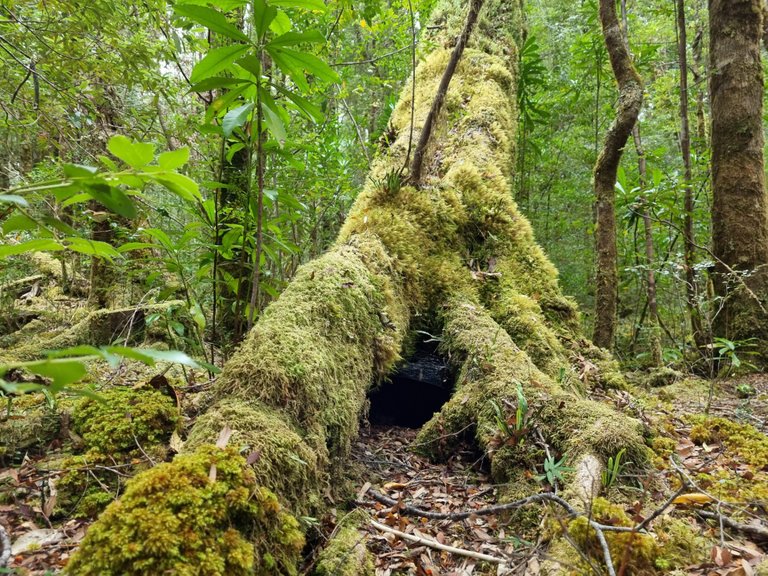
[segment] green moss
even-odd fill
[[[689,420],[693,425],[689,437],[696,444],[722,442],[728,449],[733,451],[750,464],[758,468],[768,467],[768,437],[750,425],[735,422],[725,418],[709,417],[703,415],[689,416]]]
[[[672,570],[679,569],[707,560],[713,543],[702,536],[696,527],[687,521],[667,516],[655,522],[653,534],[644,534],[625,532],[604,532],[615,570],[624,564],[627,575],[643,576],[669,574]],[[550,522],[556,533],[562,533],[562,526],[566,525],[570,537],[580,550],[598,565],[604,562],[603,553],[594,530],[584,516],[564,523]],[[622,507],[599,497],[592,502],[591,518],[601,524],[631,527],[634,523]],[[550,551],[568,575],[579,575],[589,572],[590,568],[582,556],[574,552],[571,546],[559,539]]]
[[[0,413],[0,458],[11,457],[20,452],[41,447],[52,441],[59,432],[61,424],[60,414],[44,407],[37,407],[30,409],[14,410],[9,417],[4,410]]]
[[[177,407],[173,399],[156,390],[148,388],[138,388],[126,389],[115,388],[98,393],[101,400],[86,399],[77,406],[73,414],[73,428],[82,438],[87,448],[92,448],[106,454],[137,449],[139,445],[145,448],[168,439],[179,423],[180,417]]]
[[[243,400],[233,399],[222,401],[199,418],[184,446],[184,451],[193,451],[216,436],[227,425],[233,432],[229,444],[238,448],[243,454],[254,453],[259,457],[254,464],[257,483],[281,495],[295,512],[307,515],[320,507],[320,495],[325,479],[321,470],[328,467],[322,453],[315,450],[290,423],[290,418],[280,411],[271,409],[257,403],[249,403]]]
[[[347,515],[336,528],[335,534],[320,553],[314,571],[315,576],[366,576],[374,574],[374,565],[372,556],[365,547],[366,537],[359,529],[367,523],[368,517],[364,512],[357,510]]]
[[[180,576],[198,574],[229,576],[256,574],[293,574],[304,541],[296,520],[283,510],[272,492],[254,484],[254,474],[234,449],[222,450],[205,445],[193,454],[179,456],[171,463],[161,464],[137,476],[129,482],[122,498],[110,505],[88,532],[82,544],[65,569],[66,574],[85,576],[135,575],[172,573]]]
[[[643,379],[643,385],[650,387],[658,387],[667,386],[683,378],[683,374],[673,369],[666,367],[659,367],[661,368],[656,368],[647,373]]]

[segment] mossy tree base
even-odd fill
[[[259,571],[266,550],[284,560],[273,564],[273,574],[294,572],[289,559],[297,559],[296,540],[286,537],[287,513],[297,517],[317,509],[343,468],[366,405],[366,391],[393,368],[415,330],[427,327],[444,338],[443,346],[460,372],[454,397],[420,434],[436,457],[449,452],[452,439],[440,440],[464,428],[473,430],[480,447],[490,450],[493,416],[490,400],[515,400],[518,382],[537,414],[542,432],[558,450],[598,463],[626,447],[638,465],[645,460],[640,423],[565,390],[563,384],[590,373],[591,382],[622,386],[609,358],[582,338],[575,304],[560,293],[556,271],[533,238],[531,227],[511,199],[517,53],[515,38],[522,32],[520,4],[506,0],[488,0],[474,35],[454,75],[425,158],[420,189],[404,185],[400,178],[409,145],[411,113],[417,128],[423,125],[464,17],[463,2],[444,0],[435,8],[434,51],[417,67],[415,102],[407,85],[390,121],[392,138],[372,168],[368,184],[357,200],[332,250],[301,268],[279,299],[270,305],[219,377],[210,407],[192,429],[182,457],[134,479],[125,494],[92,527],[71,564],[70,573],[114,573],[133,565],[145,570],[184,569],[179,555],[198,553],[173,542],[163,551],[144,547],[158,516],[181,528],[180,518],[196,517],[185,529],[191,542],[208,542],[212,525],[232,536],[232,547],[216,540],[206,574],[225,574],[231,554],[240,568]],[[242,509],[241,495],[248,491],[258,501],[268,485],[287,510],[272,510],[269,522],[249,521],[259,510]],[[207,512],[194,501],[161,495],[152,485],[175,493],[172,478],[205,492],[213,523],[202,525],[195,515]],[[510,447],[493,451],[492,466],[496,478],[512,478],[521,455]],[[224,427],[234,430],[229,444],[249,458],[253,469],[231,458],[231,451],[211,449]],[[237,482],[200,472],[213,461],[232,470]],[[228,493],[235,490],[231,508],[245,524],[229,516]]]

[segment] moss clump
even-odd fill
[[[15,410],[9,415],[3,410],[0,420],[0,459],[12,457],[19,452],[43,446],[53,440],[59,432],[61,424],[61,417],[57,412],[41,407],[19,411]]]
[[[656,521],[652,535],[627,532],[604,532],[615,570],[624,564],[627,575],[644,576],[661,575],[708,559],[712,544],[698,532],[696,527],[687,521],[670,517],[664,517]],[[568,533],[577,547],[598,565],[604,561],[603,553],[594,530],[589,524],[586,517],[579,517],[564,524],[552,522],[556,533],[562,532],[562,527],[567,526]],[[591,518],[601,524],[630,527],[635,525],[622,508],[600,497],[592,501]],[[582,556],[576,553],[570,546],[559,540],[550,552],[568,575],[579,575],[589,573],[591,569]]]
[[[80,548],[73,556],[65,570],[66,574],[81,576],[104,576],[157,574],[231,576],[258,574],[296,574],[295,569],[304,540],[295,518],[283,511],[274,494],[265,488],[256,486],[254,473],[235,449],[220,450],[212,446],[203,446],[193,454],[179,456],[171,463],[161,464],[137,476],[129,482],[122,498],[110,505],[88,532]]]
[[[661,368],[656,368],[647,373],[643,379],[643,384],[648,387],[656,388],[670,385],[683,378],[683,374],[671,368],[665,367],[659,367]]]
[[[296,513],[308,514],[319,507],[322,476],[320,469],[324,466],[323,455],[314,450],[290,423],[290,419],[283,413],[260,404],[237,399],[229,399],[219,403],[199,418],[184,446],[184,451],[192,451],[217,435],[226,425],[234,432],[229,443],[245,453],[256,453],[258,458],[254,465],[254,471],[258,483],[280,494]]]
[[[336,532],[319,555],[314,572],[315,576],[366,576],[374,574],[374,564],[373,559],[365,544],[366,536],[359,530],[367,521],[367,515],[358,509],[346,516],[337,527]]]
[[[768,438],[752,426],[748,424],[741,424],[725,418],[698,415],[688,418],[693,425],[690,434],[691,441],[698,444],[720,442],[735,452],[748,463],[758,468],[765,468],[768,464]]]
[[[178,409],[173,399],[156,390],[148,388],[139,388],[125,389],[114,388],[99,393],[101,400],[86,399],[77,406],[73,413],[73,428],[82,438],[87,448],[94,449],[105,454],[128,451],[153,445],[168,439],[180,420]]]

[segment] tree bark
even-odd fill
[[[713,251],[716,258],[714,283],[717,296],[721,299],[714,321],[714,335],[737,341],[756,338],[754,343],[762,347],[763,361],[768,359],[766,304],[768,297],[768,199],[765,188],[763,151],[764,141],[762,120],[763,104],[763,77],[760,48],[763,30],[762,13],[762,0],[710,0],[710,88],[712,113]]]
[[[599,15],[606,45],[614,75],[619,88],[619,99],[616,117],[605,137],[594,171],[594,184],[596,200],[596,286],[595,321],[593,340],[596,345],[606,348],[612,348],[615,331],[618,299],[618,283],[615,202],[615,187],[618,167],[625,146],[635,124],[642,104],[643,94],[642,82],[633,65],[623,37],[614,2],[610,0],[600,0]]]
[[[680,107],[679,111],[681,123],[680,138],[680,146],[684,169],[684,224],[683,228],[684,250],[686,305],[691,325],[693,341],[698,350],[703,350],[707,343],[706,334],[702,323],[701,312],[698,301],[697,281],[695,267],[695,249],[693,219],[694,199],[692,180],[691,145],[688,105],[688,84],[687,33],[684,0],[676,0],[676,18],[678,33],[678,51],[680,98]]]
[[[598,380],[607,386],[620,384],[607,357],[581,337],[575,304],[561,294],[554,268],[534,240],[531,227],[513,203],[511,191],[515,123],[516,41],[521,21],[519,4],[505,0],[486,0],[485,11],[457,69],[436,126],[422,180],[429,185],[420,190],[386,178],[406,164],[412,109],[418,126],[424,122],[450,56],[449,46],[464,22],[452,0],[437,5],[433,17],[443,24],[428,41],[439,47],[418,66],[414,101],[407,86],[390,121],[395,140],[378,159],[336,242],[328,253],[301,267],[282,295],[268,306],[218,379],[209,407],[192,428],[180,456],[132,479],[120,500],[110,506],[92,527],[66,570],[79,576],[121,574],[180,573],[193,556],[206,574],[295,574],[303,543],[297,517],[322,512],[324,496],[337,487],[366,405],[366,390],[386,376],[419,329],[442,335],[443,348],[459,372],[454,396],[420,432],[419,448],[437,459],[449,453],[464,431],[488,454],[496,480],[515,478],[527,456],[525,449],[496,445],[492,400],[500,407],[522,390],[553,450],[568,454],[578,470],[599,471],[600,463],[626,446],[628,459],[641,464],[647,456],[639,422],[595,401],[580,398],[563,390],[559,382],[578,377],[584,366],[571,366],[572,359],[603,367]],[[595,486],[589,481],[580,493],[589,498]]]

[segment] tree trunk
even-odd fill
[[[639,114],[643,96],[642,82],[633,65],[620,27],[615,4],[612,0],[600,0],[599,14],[607,50],[619,89],[619,99],[616,117],[604,139],[602,151],[598,157],[594,171],[594,182],[596,201],[596,295],[593,340],[596,345],[606,348],[612,348],[616,323],[618,289],[615,201],[615,187],[618,167],[624,148]]]
[[[524,393],[553,450],[568,454],[577,469],[599,473],[600,463],[626,446],[629,459],[640,464],[646,457],[640,423],[602,404],[566,393],[559,385],[598,363],[604,385],[621,384],[608,358],[581,337],[575,304],[560,293],[555,270],[533,239],[532,229],[511,199],[515,110],[516,34],[520,32],[521,12],[517,2],[489,0],[450,85],[443,112],[437,117],[418,190],[394,177],[406,161],[412,110],[417,128],[423,125],[465,17],[454,0],[444,0],[434,9],[433,52],[417,67],[415,102],[407,85],[390,121],[394,140],[373,165],[368,183],[358,198],[334,246],[326,254],[301,267],[279,299],[269,305],[218,380],[209,409],[195,422],[180,456],[132,479],[121,499],[110,506],[91,528],[67,569],[70,575],[184,573],[193,557],[196,569],[205,574],[295,574],[304,539],[296,517],[322,512],[324,496],[337,487],[372,384],[382,380],[422,329],[441,336],[443,351],[459,371],[454,396],[422,430],[417,443],[436,459],[448,453],[464,433],[488,453],[495,478],[500,482],[521,475],[517,465],[531,458],[534,442],[498,447],[493,407]],[[594,478],[580,474],[577,485],[586,498],[595,492]]]
[[[713,251],[716,258],[715,291],[720,300],[714,323],[714,335],[736,341],[757,338],[753,343],[762,347],[762,360],[768,360],[768,315],[766,311],[768,296],[768,199],[765,188],[763,153],[764,138],[762,121],[763,101],[763,78],[760,49],[762,34],[762,0],[710,0],[710,84],[712,115]]]
[[[693,219],[694,199],[692,180],[691,145],[688,106],[688,71],[686,22],[684,0],[676,0],[676,22],[678,33],[678,51],[680,98],[680,118],[681,122],[680,139],[680,146],[684,169],[684,209],[685,213],[683,230],[684,246],[686,305],[691,325],[693,341],[698,350],[704,350],[707,343],[706,333],[703,326],[698,299],[697,281],[695,267],[695,249]]]

